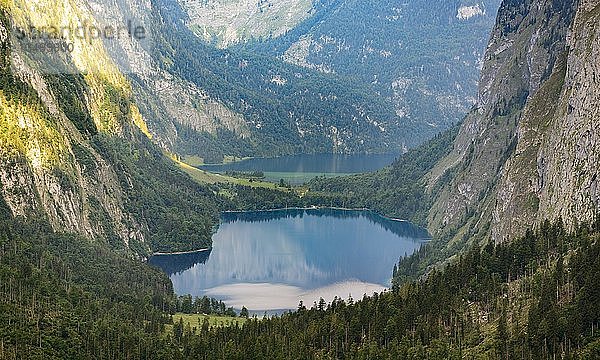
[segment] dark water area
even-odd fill
[[[180,273],[190,269],[198,264],[205,264],[209,257],[212,250],[206,250],[206,251],[178,254],[174,254],[153,256],[149,262],[153,265],[159,268],[169,276]]]

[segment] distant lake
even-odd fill
[[[223,214],[221,226],[213,239],[213,249],[209,252],[179,255],[157,256],[151,258],[150,263],[160,267],[170,276],[177,294],[205,295],[223,300],[226,304],[238,309],[245,306],[252,311],[275,311],[296,308],[301,299],[309,307],[321,297],[330,301],[336,296],[347,299],[350,294],[356,299],[376,291],[380,292],[389,287],[394,264],[404,255],[413,253],[428,236],[426,231],[406,222],[389,220],[367,211],[349,211],[329,209],[317,209],[303,210],[295,209],[263,212],[233,213]]]
[[[344,175],[376,171],[392,164],[399,155],[391,154],[363,154],[351,155],[329,154],[319,154],[315,155],[301,155],[285,156],[274,158],[255,158],[227,164],[207,165],[198,166],[200,169],[216,173],[224,173],[228,171],[242,171],[246,172],[259,171],[264,172],[268,181],[277,181],[281,178],[294,184],[302,183],[320,175]]]

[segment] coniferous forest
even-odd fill
[[[265,320],[252,320],[241,328],[189,329],[180,338],[185,357],[241,359],[313,358],[336,359],[452,359],[488,358],[492,359],[533,358],[568,358],[595,359],[600,356],[598,329],[600,322],[600,307],[597,301],[600,291],[597,275],[600,268],[599,226],[581,225],[574,234],[566,233],[561,223],[552,224],[545,222],[537,232],[530,232],[510,244],[472,248],[450,264],[418,281],[396,285],[391,291],[360,299],[336,299],[331,303],[301,304],[296,312]]]
[[[8,359],[30,358],[177,359],[197,358],[204,359],[386,359],[541,358],[594,359],[600,356],[598,329],[600,322],[600,283],[596,280],[600,267],[600,222],[580,225],[575,233],[567,233],[561,222],[544,222],[538,230],[507,244],[474,247],[417,281],[395,283],[391,290],[359,299],[335,299],[330,303],[300,304],[296,311],[264,319],[255,317],[241,326],[211,327],[206,324],[188,325],[180,331],[170,332],[165,329],[175,311],[231,313],[222,303],[207,299],[177,298],[166,275],[143,264],[114,254],[106,247],[75,236],[52,234],[42,221],[35,224],[10,219],[3,221],[0,236],[0,269],[3,281],[0,290],[1,328],[0,357]],[[3,218],[8,218],[3,206]]]

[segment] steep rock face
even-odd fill
[[[560,96],[565,79],[566,59],[566,53],[562,53],[555,64],[551,75],[528,101],[522,113],[516,134],[516,146],[512,155],[504,165],[499,184],[491,231],[492,238],[496,241],[504,241],[513,235],[517,235],[546,218],[553,219],[558,215],[554,212],[537,215],[539,209],[540,193],[543,187],[551,184],[545,184],[538,167],[538,157],[552,125],[550,121],[556,113],[561,111]],[[560,145],[560,141],[552,146],[553,153]]]
[[[44,52],[44,58],[35,58],[36,52],[23,48],[26,44],[13,35],[16,29],[60,27],[87,21],[92,24],[93,18],[86,8],[78,7],[75,1],[39,3],[36,9],[17,1],[0,4],[0,80],[2,87],[0,94],[0,194],[13,216],[47,221],[56,232],[77,233],[94,240],[105,241],[115,248],[144,256],[155,250],[185,249],[209,246],[213,223],[217,222],[217,206],[211,202],[213,193],[197,185],[175,170],[175,166],[161,156],[148,139],[151,135],[132,97],[132,89],[127,80],[119,71],[100,40],[69,38],[76,50],[66,55],[60,52]],[[174,212],[187,212],[187,217],[195,217],[194,224],[185,225],[179,224],[172,238]]]
[[[575,220],[586,221],[594,219],[600,209],[600,195],[598,187],[598,165],[600,161],[600,131],[598,126],[600,118],[600,1],[581,1],[574,24],[572,33],[568,38],[569,55],[568,53],[566,76],[556,111],[537,157],[539,188],[537,192],[540,199],[538,219],[559,216],[571,225]]]
[[[480,84],[478,108],[467,117],[456,140],[453,153],[437,165],[430,177],[431,187],[446,170],[456,174],[442,192],[430,214],[430,226],[439,235],[452,234],[455,241],[471,238],[475,235],[498,242],[504,241],[545,219],[562,218],[569,225],[573,225],[576,218],[582,221],[591,220],[598,209],[594,164],[599,153],[595,143],[598,133],[593,124],[598,119],[597,90],[593,87],[597,82],[598,60],[593,56],[598,43],[597,15],[598,2],[524,0],[520,1],[504,1],[500,8],[497,24],[492,35]]]
[[[2,97],[2,145],[0,151],[0,175],[1,193],[14,216],[30,217],[36,214],[45,216],[55,231],[79,233],[88,237],[109,238],[117,236],[127,248],[132,240],[137,242],[139,246],[145,243],[141,225],[128,214],[124,212],[124,196],[115,171],[84,139],[50,97],[45,98],[46,103],[29,100]],[[109,215],[110,222],[100,222],[92,220],[100,215]],[[43,109],[47,103],[49,107],[56,106],[52,113],[46,113]],[[34,69],[22,69],[30,73],[34,73]],[[17,136],[20,140],[18,144],[14,143]],[[34,111],[28,107],[37,107]]]
[[[107,163],[85,140],[86,134],[82,134],[68,118],[61,106],[57,93],[52,91],[49,84],[40,71],[31,61],[22,58],[23,52],[16,50],[17,44],[9,44],[9,29],[3,21],[2,26],[2,57],[4,86],[1,100],[2,114],[2,132],[0,178],[3,197],[15,216],[30,216],[36,213],[47,218],[54,230],[80,233],[89,237],[97,236],[106,238],[116,236],[128,247],[130,240],[142,245],[145,240],[141,230],[142,226],[129,215],[124,213],[123,194],[115,172]],[[125,115],[120,111],[110,111],[106,90],[110,87],[125,91],[124,80],[114,69],[107,66],[101,71],[92,71],[87,78],[88,89],[84,91],[81,101],[87,102],[89,127],[118,136],[125,136],[130,130],[121,117]],[[67,20],[57,17],[62,11],[69,12],[73,4],[67,2],[53,8],[41,8],[33,13],[16,3],[8,9],[8,15],[23,22],[41,27],[51,22],[58,24]],[[95,54],[96,64],[111,63],[96,43],[87,45],[87,54]],[[98,212],[111,214],[111,230],[91,220]],[[92,69],[95,65],[88,62],[84,55],[73,59],[76,66]],[[71,12],[71,16],[87,17],[86,13]],[[89,161],[82,162],[82,157]]]
[[[314,8],[311,0],[216,0],[178,0],[189,17],[187,24],[196,34],[206,41],[213,43],[220,47],[226,47],[243,41],[271,36],[275,37],[279,36],[292,28],[303,20],[310,16]]]

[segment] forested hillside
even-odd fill
[[[496,0],[443,0],[435,1],[415,0],[406,2],[381,1],[329,0],[314,2],[311,16],[281,36],[250,41],[234,47],[279,57],[290,63],[328,73],[350,77],[375,88],[380,95],[392,102],[396,112],[402,123],[410,123],[418,129],[411,144],[416,145],[460,121],[476,102],[477,86],[486,47],[500,1]]]
[[[399,120],[389,99],[381,98],[374,89],[350,78],[324,74],[316,71],[288,64],[272,57],[256,55],[252,53],[217,49],[203,43],[181,22],[187,16],[175,0],[155,0],[154,5],[162,21],[158,33],[162,34],[155,47],[158,56],[166,70],[200,87],[212,98],[217,99],[230,109],[242,115],[246,123],[247,131],[243,133],[221,130],[216,137],[200,132],[194,135],[194,129],[180,128],[181,136],[196,136],[177,152],[185,154],[198,154],[211,160],[222,159],[222,155],[249,156],[274,156],[283,154],[308,153],[402,152],[412,139],[413,125]]]
[[[456,359],[473,358],[496,359],[534,358],[595,359],[600,355],[600,308],[597,300],[600,295],[600,284],[595,277],[600,267],[599,226],[582,225],[572,234],[567,233],[560,222],[553,224],[545,222],[537,232],[528,232],[524,237],[502,245],[470,248],[453,263],[431,273],[423,280],[395,285],[391,291],[359,299],[337,299],[330,303],[300,304],[297,311],[264,320],[254,319],[240,327],[208,328],[199,326],[187,329],[178,340],[186,357],[213,359],[247,359],[252,358],[315,359]]]
[[[24,53],[14,52],[6,36],[2,40],[0,58],[0,76],[2,87],[0,94],[0,192],[12,215],[25,218],[40,216],[57,232],[74,233],[95,241],[108,243],[114,249],[143,257],[155,251],[179,249],[188,250],[210,246],[214,226],[218,221],[219,200],[215,190],[195,183],[183,173],[151,143],[144,122],[131,98],[131,89],[125,79],[107,64],[106,55],[96,43],[89,44],[87,50],[96,56],[72,60],[87,61],[90,71],[84,75],[42,72],[31,59],[23,59]],[[48,18],[41,18],[39,13],[2,8],[0,29],[5,35],[10,29],[10,16],[20,16],[33,22],[51,21],[56,13],[49,10]],[[85,18],[85,13],[78,14],[74,9],[72,16]],[[70,11],[69,4],[64,3],[65,8],[52,11]]]
[[[144,358],[175,358],[177,351],[162,339],[164,324],[169,321],[167,312],[173,303],[172,285],[166,275],[139,262],[118,255],[105,244],[90,241],[79,236],[53,233],[49,225],[42,220],[25,222],[12,217],[6,204],[0,198],[0,359],[65,359],[70,358],[107,359]]]
[[[422,145],[415,148],[400,156],[391,166],[377,172],[337,178],[317,178],[308,183],[309,195],[315,203],[327,206],[327,199],[334,201],[336,206],[372,209],[386,216],[408,220],[422,226],[426,226],[428,213],[436,194],[437,189],[427,189],[427,177],[432,168],[450,152],[459,127],[455,126]],[[450,172],[444,176],[449,179],[452,174]]]

